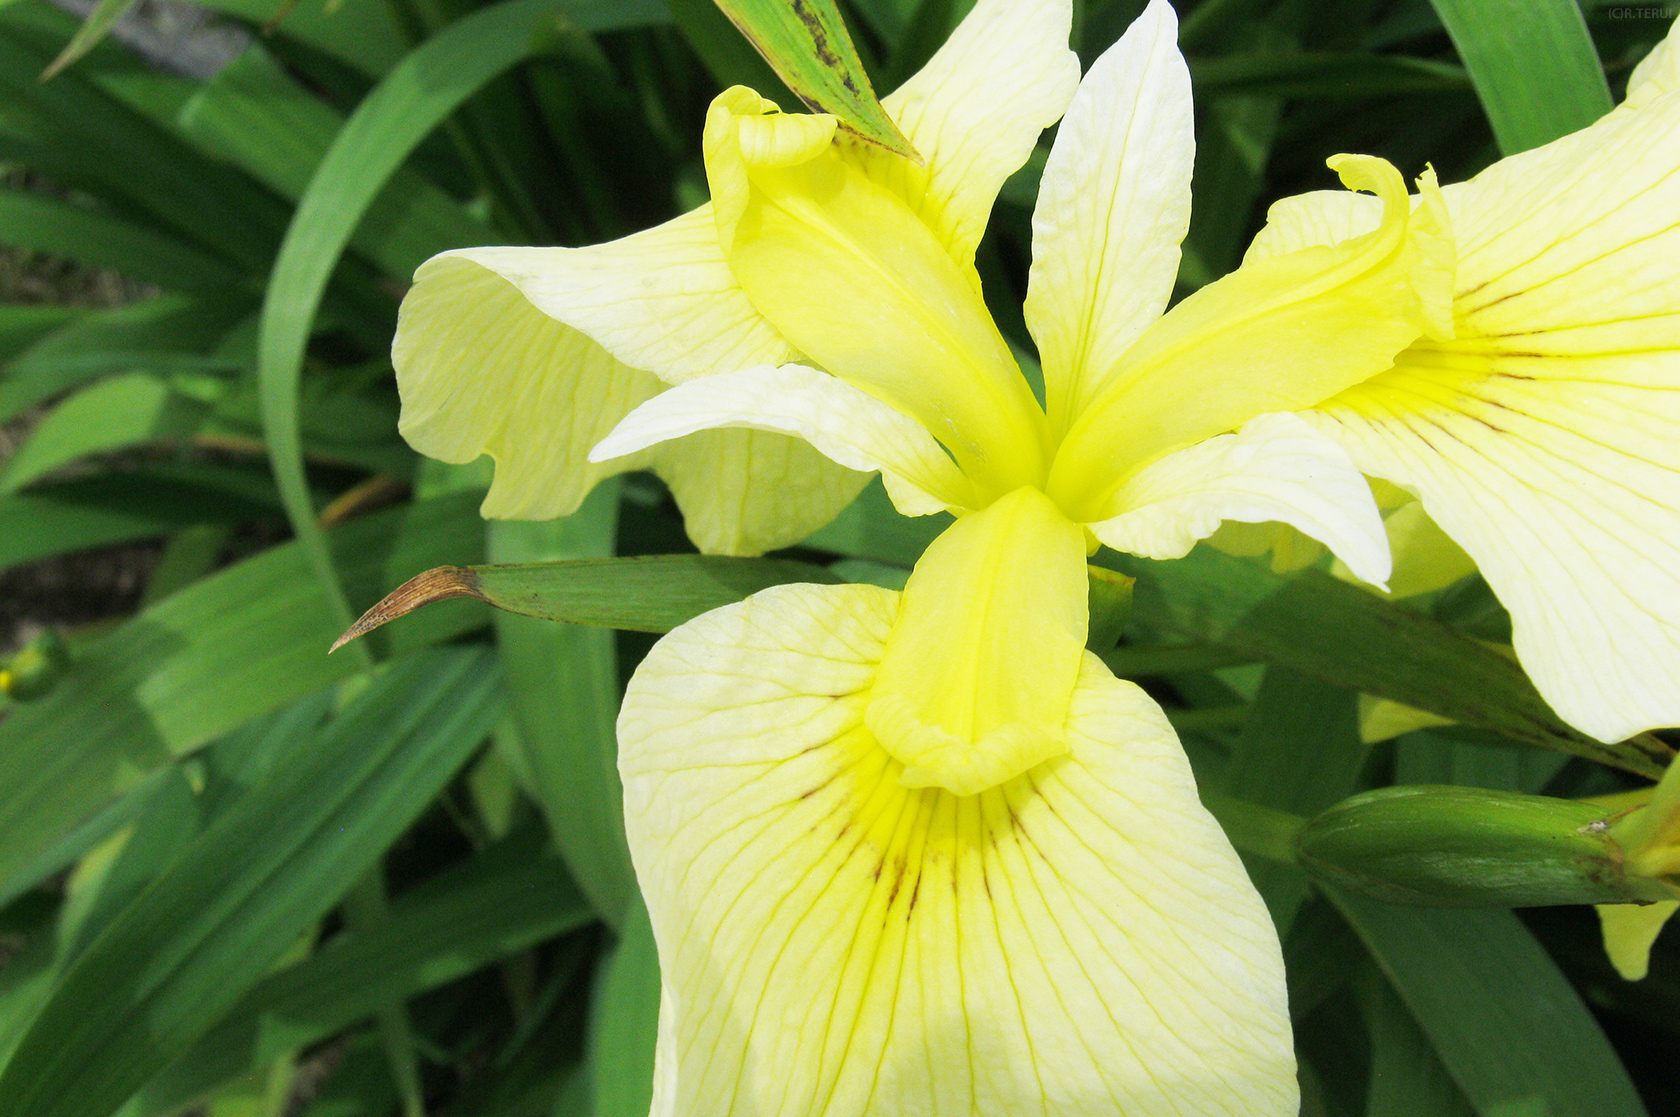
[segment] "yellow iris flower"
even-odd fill
[[[830,117],[783,114],[748,89],[729,89],[711,107],[704,143],[719,247],[746,301],[802,358],[691,377],[636,408],[590,455],[604,463],[719,427],[798,436],[844,467],[878,472],[904,514],[954,510],[959,521],[927,550],[901,596],[869,587],[782,587],[690,623],[660,642],[632,680],[619,725],[628,833],[660,950],[664,984],[655,1113],[1294,1113],[1297,1103],[1278,945],[1267,914],[1218,827],[1200,806],[1181,748],[1158,707],[1086,652],[1086,556],[1094,540],[1158,558],[1181,555],[1225,520],[1286,522],[1322,540],[1365,579],[1385,578],[1389,552],[1369,486],[1335,443],[1290,413],[1370,377],[1417,336],[1448,336],[1452,245],[1438,204],[1412,211],[1398,173],[1376,159],[1339,160],[1342,175],[1387,205],[1378,229],[1348,244],[1283,256],[1212,285],[1163,317],[1187,220],[1192,156],[1190,90],[1170,6],[1158,0],[1078,85],[1043,173],[1026,319],[1043,356],[1045,406],[1040,405],[983,305],[971,252],[1000,180],[1027,149],[993,160],[1000,132],[1035,133],[1043,115],[981,118],[973,106],[996,83],[1069,72],[1066,5],[982,3],[920,78],[885,103],[927,162],[921,166],[844,139]]]
[[[1179,556],[1225,521],[1282,521],[1323,541],[1359,576],[1381,583],[1390,559],[1371,491],[1342,448],[1293,413],[1368,379],[1416,338],[1451,336],[1452,241],[1432,180],[1414,213],[1398,172],[1375,158],[1338,159],[1344,182],[1376,193],[1384,215],[1368,235],[1255,263],[1166,313],[1188,215],[1193,146],[1190,89],[1170,5],[1157,0],[1080,83],[1066,0],[982,0],[926,68],[883,102],[924,163],[857,145],[829,117],[784,114],[747,89],[726,90],[710,108],[704,141],[712,203],[649,232],[588,249],[470,249],[429,261],[404,306],[396,350],[405,432],[418,449],[449,460],[497,459],[486,515],[562,515],[607,471],[650,465],[667,476],[703,549],[749,551],[795,540],[828,517],[877,469],[902,513],[957,512],[899,595],[869,587],[781,587],[682,626],[650,652],[628,690],[619,726],[626,822],[664,973],[655,1113],[1217,1113],[1284,1117],[1298,1106],[1280,952],[1267,912],[1217,825],[1200,805],[1182,749],[1157,706],[1086,652],[1086,556],[1097,540],[1154,558]],[[971,257],[999,187],[1065,109],[1040,189],[1026,317],[1044,361],[1042,407],[985,309]]]
[[[1457,244],[1450,337],[1419,338],[1394,356],[1390,368],[1301,412],[1303,418],[1347,448],[1360,469],[1417,494],[1421,508],[1474,562],[1511,614],[1516,655],[1545,698],[1564,719],[1606,742],[1680,720],[1680,212],[1680,53],[1674,31],[1633,74],[1625,103],[1583,131],[1499,162],[1469,181],[1440,190]],[[1364,235],[1386,217],[1374,200],[1343,192],[1320,192],[1279,201],[1243,266]],[[1463,567],[1434,548],[1423,565],[1462,573]]]

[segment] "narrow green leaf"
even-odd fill
[[[65,48],[40,76],[43,81],[48,80],[92,49],[110,30],[117,20],[133,6],[135,0],[99,0]]]
[[[223,156],[288,198],[299,199],[343,124],[342,115],[283,71],[268,53],[254,44],[197,91],[180,113],[181,128],[204,147]],[[405,282],[425,259],[442,250],[494,241],[493,231],[452,198],[411,171],[398,168],[373,201],[353,235],[350,246],[394,278]]]
[[[1265,672],[1251,713],[1224,770],[1223,790],[1248,802],[1304,816],[1314,815],[1353,791],[1365,753],[1358,731],[1357,693],[1272,665]],[[1287,935],[1301,904],[1310,896],[1310,884],[1298,866],[1250,862],[1250,874],[1268,906],[1281,935]]]
[[[235,170],[211,160],[137,110],[98,88],[79,68],[42,83],[36,77],[56,53],[56,46],[37,45],[43,25],[69,18],[41,4],[20,0],[0,7],[0,96],[6,101],[8,120],[15,119],[52,154],[53,165],[41,168],[105,199],[126,199],[179,234],[184,243],[200,244],[224,259],[259,272],[267,267],[284,225],[285,211],[280,201]]]
[[[1536,147],[1584,127],[1608,112],[1612,106],[1608,86],[1577,0],[1431,0],[1469,72],[1502,152],[1507,156]]]
[[[103,1117],[202,1034],[308,926],[321,917],[427,804],[487,733],[498,707],[497,679],[488,654],[453,648],[423,653],[395,662],[319,734],[309,737],[275,778],[247,793],[105,929],[70,968],[0,1076],[0,1117]]]
[[[1448,912],[1393,906],[1336,890],[1326,892],[1354,928],[1408,1008],[1460,1088],[1483,1117],[1645,1117],[1646,1112],[1625,1071],[1588,1009],[1529,931],[1508,911],[1473,910]]]
[[[301,0],[295,4],[282,0],[205,0],[204,6],[317,49],[371,78],[387,72],[407,51],[410,45],[395,8],[384,4],[328,3],[323,0]]]
[[[40,867],[40,854],[152,769],[199,747],[260,714],[361,671],[353,660],[323,654],[334,633],[322,596],[296,543],[263,552],[183,590],[108,633],[72,647],[72,668],[49,697],[14,708],[0,724],[0,891],[34,883],[18,876],[25,867]],[[329,537],[354,593],[366,599],[374,588],[459,550],[480,535],[475,498],[461,495],[393,509],[350,522]],[[483,623],[482,614],[450,608],[404,628],[392,645],[398,651],[420,647]]]
[[[440,567],[412,578],[368,611],[338,639],[335,648],[430,603],[461,597],[473,598],[509,612],[531,617],[637,631],[664,633],[707,611],[732,603],[769,586],[796,582],[836,584],[841,580],[825,568],[793,560],[692,555],[659,555],[629,558],[588,559],[473,567]]]
[[[359,222],[392,174],[433,128],[483,85],[527,56],[535,44],[535,33],[552,24],[561,5],[557,0],[507,0],[458,19],[402,59],[360,104],[321,161],[284,237],[266,294],[259,338],[258,373],[265,439],[293,529],[321,586],[328,612],[343,629],[353,618],[330,552],[317,525],[303,467],[298,392],[305,346],[327,281]]]
[[[1115,565],[1139,578],[1134,597],[1134,618],[1159,635],[1216,643],[1333,683],[1425,709],[1466,725],[1492,730],[1525,743],[1561,750],[1656,779],[1673,751],[1649,735],[1606,746],[1558,720],[1517,664],[1473,639],[1311,568],[1287,577],[1272,573],[1266,563],[1236,558],[1204,546],[1182,559],[1159,563],[1119,555]]]
[[[490,962],[586,924],[593,916],[559,861],[528,833],[518,834],[457,865],[396,899],[382,919],[338,937],[310,958],[259,981],[210,1029],[141,1092],[140,1112],[171,1112],[188,1104],[218,1084],[331,1035],[380,1009],[464,976]]]
[[[616,722],[621,694],[614,633],[601,628],[569,625],[498,610],[494,618],[500,656],[507,679],[521,769],[566,861],[597,912],[615,929],[620,926],[637,893],[622,817],[622,787],[617,774]],[[613,554],[620,487],[616,479],[597,486],[574,515],[551,523],[494,522],[488,525],[488,552],[493,559],[563,561]]]
[[[844,129],[891,152],[919,161],[919,156],[879,103],[836,4],[830,0],[717,0],[718,6],[730,18],[788,86],[812,111],[833,114]]]
[[[1362,1000],[1371,1035],[1372,1061],[1369,1092],[1365,1117],[1474,1117],[1474,1112],[1409,1012],[1384,979],[1375,976]]]
[[[174,393],[159,377],[138,373],[106,379],[65,400],[37,427],[0,472],[0,492],[10,492],[81,457],[156,439],[190,433],[201,425],[207,410],[203,405]]]
[[[8,420],[30,408],[104,375],[140,371],[229,371],[238,367],[236,362],[213,355],[212,350],[250,310],[234,301],[205,301],[178,295],[163,295],[140,303],[83,314],[33,341],[11,358],[0,381],[0,421]]]
[[[0,363],[9,362],[12,358],[44,336],[70,323],[87,312],[81,308],[58,306],[7,306],[0,306]]]
[[[26,492],[0,496],[0,569],[78,550],[149,538],[198,523],[238,524],[279,518],[278,496],[235,468],[156,467],[121,471],[40,484]]]
[[[588,1052],[593,1090],[593,1117],[645,1117],[651,1104],[653,1064],[660,996],[660,976],[657,954],[645,907],[637,903],[625,923],[622,936],[610,956],[596,988],[591,1014]]]
[[[113,269],[131,278],[174,290],[224,293],[245,283],[245,277],[236,269],[197,248],[145,227],[44,195],[9,189],[0,190],[0,243],[66,257],[92,267]]]
[[[1240,53],[1225,57],[1193,60],[1189,63],[1197,95],[1242,92],[1288,98],[1331,98],[1387,96],[1406,93],[1441,92],[1468,89],[1472,83],[1462,67],[1406,56],[1332,52],[1293,52],[1289,53]]]

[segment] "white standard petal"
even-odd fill
[[[1122,485],[1115,496],[1125,511],[1089,527],[1098,539],[1116,549],[1157,559],[1180,558],[1224,521],[1285,523],[1324,543],[1361,579],[1381,587],[1390,574],[1390,553],[1383,522],[1368,485],[1343,448],[1293,413],[1272,413],[1256,417],[1234,434],[1221,435],[1153,462]]]
[[[1147,9],[1087,73],[1060,127],[1045,168],[1033,220],[1033,258],[1024,310],[1029,329],[1040,348],[1053,427],[1063,429],[1126,349],[1164,311],[1179,268],[1180,246],[1189,224],[1194,143],[1190,75],[1176,44],[1178,23],[1167,0],[1153,0]]]
[[[832,375],[798,364],[778,367],[762,366],[697,379],[664,392],[629,414],[590,454],[591,462],[603,462],[702,430],[733,427],[781,433],[803,439],[833,461],[852,470],[883,472],[896,505],[905,515],[922,515],[973,504],[969,483],[923,425]]]
[[[1068,46],[1072,15],[1071,0],[980,0],[924,68],[883,100],[883,105],[925,161],[925,181],[906,195],[922,197],[921,214],[960,263],[971,261],[1003,181],[1024,164],[1044,129],[1061,117],[1079,81],[1079,62]],[[918,175],[922,171],[901,159],[899,173]]]
[[[1271,920],[1220,829],[1200,804],[1184,754],[1158,707],[1087,654],[1068,723],[1072,752],[975,796],[902,785],[898,766],[861,725],[864,700],[896,610],[896,595],[871,587],[781,586],[701,617],[661,640],[631,680],[619,725],[627,830],[657,943],[665,988],[656,1061],[654,1117],[870,1115],[874,1117],[969,1117],[973,1114],[1293,1117],[1298,1107],[1280,953]]]
[[[781,363],[796,358],[795,350],[755,311],[730,270],[720,246],[711,206],[707,204],[661,225],[608,243],[578,248],[493,247],[455,250],[423,266],[417,280],[438,260],[468,261],[492,272],[516,288],[538,311],[589,336],[625,365],[650,372],[669,383],[758,363]]]

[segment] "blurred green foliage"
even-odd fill
[[[354,615],[428,567],[690,552],[669,496],[645,475],[605,485],[565,523],[487,525],[476,515],[486,471],[421,461],[399,439],[389,343],[408,276],[431,253],[468,244],[590,244],[650,225],[704,200],[699,127],[711,95],[736,80],[797,105],[729,21],[706,0],[209,0],[237,50],[204,77],[102,36],[126,5],[103,0],[86,28],[43,0],[0,4],[0,230],[9,266],[107,278],[100,300],[16,283],[0,321],[0,559],[14,619],[54,627],[46,643],[13,641],[0,723],[0,1117],[150,1117],[164,1114],[502,1117],[646,1112],[658,969],[623,843],[611,731],[620,689],[651,637],[498,613],[464,601],[426,607],[328,659],[326,648]],[[1482,642],[1500,639],[1501,613],[1479,579],[1395,605],[1310,570],[1289,576],[1203,548],[1178,564],[1097,556],[1138,579],[1123,640],[1107,658],[1164,703],[1284,934],[1308,1114],[1521,1117],[1680,1112],[1680,951],[1660,942],[1646,982],[1622,984],[1603,959],[1590,909],[1442,911],[1391,906],[1312,883],[1289,852],[1300,823],[1353,793],[1394,784],[1439,783],[1573,797],[1623,790],[1656,773],[1668,749],[1654,738],[1603,747],[1556,721],[1515,666]],[[1274,197],[1332,185],[1324,157],[1358,150],[1458,181],[1498,157],[1586,124],[1668,23],[1555,0],[1200,0],[1179,4],[1199,108],[1194,214],[1180,279],[1186,292],[1231,269]],[[899,581],[938,526],[897,519],[877,488],[787,558],[833,568],[826,577]],[[854,0],[841,7],[873,87],[884,92],[923,63],[969,7],[961,0]],[[995,315],[1014,343],[1030,345],[1019,314],[1041,151],[1005,188],[978,262]],[[138,564],[145,583],[92,625],[29,589],[70,560]],[[1367,745],[1358,733],[1360,694],[1418,705],[1458,723]],[[1077,8],[1076,47],[1087,64],[1142,10],[1141,0],[1088,0]],[[655,598],[551,616],[647,629],[702,606]],[[806,567],[761,568],[755,586]]]

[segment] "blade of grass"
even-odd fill
[[[615,725],[621,693],[614,634],[610,630],[563,624],[500,611],[493,618],[507,683],[522,768],[529,775],[530,787],[571,870],[598,913],[616,929],[637,894],[621,813],[622,789],[617,775]],[[487,549],[492,559],[518,561],[579,559],[611,555],[614,549],[620,487],[616,479],[599,485],[574,515],[550,524],[499,522],[490,524]]]
[[[493,961],[582,926],[593,917],[558,859],[543,850],[539,832],[519,832],[392,900],[385,915],[336,938],[303,962],[271,975],[252,987],[219,1021],[143,1090],[138,1108],[144,1113],[176,1111],[227,1079],[323,1039],[371,1015],[382,1002],[408,998],[458,979]]]
[[[1325,892],[1351,924],[1411,1012],[1453,1079],[1483,1117],[1520,1117],[1590,1113],[1598,1117],[1645,1117],[1646,1111],[1616,1055],[1589,1011],[1534,937],[1511,912],[1500,910],[1443,911],[1395,906],[1329,888]]]
[[[651,1104],[653,1063],[660,995],[660,976],[656,948],[645,907],[638,902],[626,919],[622,936],[610,954],[596,988],[590,1015],[588,1058],[593,1089],[593,1117],[645,1117]]]
[[[480,650],[448,647],[397,660],[321,732],[307,737],[273,778],[247,792],[116,918],[71,966],[0,1076],[0,1117],[104,1117],[209,1028],[299,935],[321,917],[426,806],[487,734],[499,707],[498,681],[490,655]]]
[[[41,869],[40,854],[148,772],[198,748],[255,716],[361,671],[358,663],[323,654],[334,633],[319,588],[296,544],[286,544],[245,560],[174,595],[106,634],[72,645],[72,665],[55,690],[43,699],[15,707],[0,724],[0,895],[36,883],[20,874],[24,868]],[[429,565],[479,537],[475,496],[463,494],[377,513],[351,522],[329,536],[354,592],[364,599],[417,567]],[[452,606],[406,628],[391,645],[398,654],[484,624],[483,613]]]
[[[1134,596],[1133,619],[1157,636],[1215,643],[1338,685],[1382,696],[1529,744],[1556,749],[1656,778],[1673,751],[1650,735],[1606,746],[1558,720],[1516,663],[1455,630],[1310,568],[1288,577],[1273,573],[1266,563],[1236,558],[1202,545],[1182,559],[1162,563],[1115,555],[1115,565],[1139,579]]]
[[[1543,144],[1584,127],[1611,110],[1610,92],[1577,0],[1431,0],[1465,64],[1504,155],[1511,155]]]

